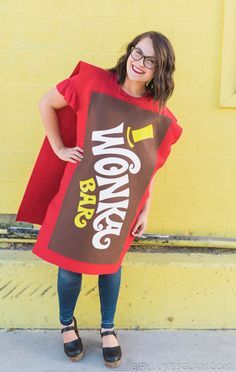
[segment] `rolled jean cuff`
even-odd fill
[[[61,324],[66,326],[71,324],[73,322],[73,318],[70,320],[68,321],[64,321],[60,319],[62,318],[59,318]]]
[[[103,329],[107,328],[110,329],[108,328],[113,328],[114,327],[114,323],[107,324],[101,323],[101,328],[105,328]]]

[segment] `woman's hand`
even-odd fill
[[[136,222],[133,228],[132,229],[131,234],[134,236],[140,237],[146,228],[147,227],[147,223],[148,211],[146,210],[142,210],[137,218]]]
[[[79,146],[73,147],[72,148],[63,146],[58,150],[55,153],[61,160],[68,161],[72,163],[77,163],[77,162],[82,160],[83,156],[83,149],[80,147]],[[74,159],[76,160],[73,160]]]

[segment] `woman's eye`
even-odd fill
[[[141,50],[137,48],[138,49],[134,49],[134,52],[139,55],[143,55],[142,54]]]
[[[156,63],[153,59],[147,59],[147,61],[149,64],[154,66]]]

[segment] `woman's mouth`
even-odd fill
[[[131,65],[133,71],[138,74],[144,74],[144,72],[140,69],[133,65]]]

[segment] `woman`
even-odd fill
[[[173,92],[174,86],[172,75],[175,69],[175,57],[173,49],[168,39],[160,33],[152,31],[138,35],[128,44],[126,52],[118,61],[116,66],[108,70],[80,61],[72,75],[55,86],[40,100],[40,111],[50,145],[48,149],[44,143],[25,193],[17,218],[19,221],[43,222],[32,253],[58,266],[58,292],[60,312],[61,332],[64,338],[64,350],[71,360],[79,360],[83,355],[83,344],[78,332],[76,320],[73,313],[81,289],[82,273],[99,274],[98,279],[101,308],[101,329],[104,363],[110,367],[117,367],[120,363],[122,354],[114,324],[114,318],[120,285],[122,260],[135,236],[140,237],[147,225],[147,219],[150,206],[150,194],[154,175],[166,160],[171,150],[171,145],[178,140],[182,132],[175,117],[166,106],[166,102]],[[30,200],[33,190],[37,200],[42,201],[43,209],[34,211]],[[67,136],[72,132],[72,123],[76,122],[76,147]],[[46,160],[49,168],[45,171]]]

